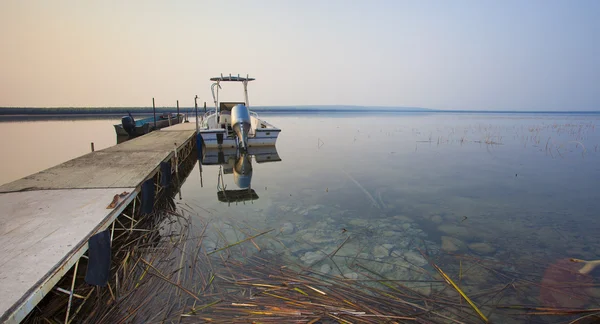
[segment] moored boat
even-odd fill
[[[246,150],[250,147],[257,146],[274,146],[281,130],[264,120],[260,119],[257,113],[249,110],[249,104],[247,86],[249,82],[255,80],[254,78],[235,76],[222,76],[209,79],[214,82],[211,87],[215,108],[210,110],[203,116],[199,131],[199,138],[207,149],[214,148],[238,148],[242,150]],[[219,101],[219,90],[222,82],[240,82],[243,86],[245,102],[227,102]]]
[[[117,136],[128,136],[133,137],[146,134],[154,130],[159,129],[180,123],[185,119],[183,114],[166,113],[156,117],[156,123],[154,116],[149,117],[137,120],[135,120],[131,114],[127,116],[122,117],[120,124],[116,124],[114,125]]]

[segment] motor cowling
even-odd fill
[[[231,124],[234,131],[238,139],[238,147],[243,150],[247,150],[248,146],[248,135],[251,125],[251,120],[249,111],[247,107],[243,104],[236,104],[231,110]]]
[[[135,135],[135,121],[132,116],[123,116],[121,120],[123,129],[131,136]]]

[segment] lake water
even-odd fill
[[[503,299],[503,303],[548,304],[548,300],[540,300],[539,282],[550,265],[562,259],[573,258],[588,260],[600,259],[600,128],[600,115],[560,114],[458,114],[435,113],[375,114],[356,114],[263,116],[282,130],[277,143],[278,162],[252,163],[252,186],[259,198],[251,201],[226,204],[217,199],[218,186],[236,189],[232,173],[223,175],[223,184],[218,183],[220,165],[196,165],[181,189],[182,199],[176,202],[202,217],[214,219],[225,237],[240,235],[226,226],[236,223],[255,230],[273,229],[278,242],[265,241],[266,247],[279,251],[288,259],[322,272],[355,279],[363,275],[353,264],[357,260],[370,269],[389,278],[419,280],[427,277],[418,269],[432,270],[423,254],[451,273],[459,273],[466,292],[482,291],[499,283],[499,275],[488,271],[465,271],[466,264],[493,263],[502,274],[515,273],[528,278],[532,285]],[[115,144],[114,125],[118,119],[0,123],[0,135],[5,139],[0,146],[4,153],[0,183],[8,182],[88,152],[93,141],[97,150]],[[600,290],[591,287],[582,302],[569,307],[596,305]],[[435,286],[415,286],[426,294],[435,294]],[[211,243],[215,249],[224,243],[216,237]],[[334,251],[338,262],[323,258]]]

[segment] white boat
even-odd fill
[[[235,76],[222,76],[209,79],[214,82],[211,87],[215,108],[208,112],[203,116],[200,124],[199,131],[204,147],[208,149],[215,148],[238,148],[242,150],[246,150],[250,147],[261,146],[274,146],[281,129],[275,127],[269,123],[259,118],[258,114],[249,110],[248,92],[247,90],[248,82],[255,80],[254,78]],[[225,102],[219,101],[219,91],[222,82],[240,82],[243,86],[245,102]]]

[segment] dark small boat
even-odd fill
[[[156,124],[153,116],[145,118],[136,121],[131,114],[127,116],[122,117],[120,124],[116,124],[114,125],[117,136],[128,136],[133,137],[146,134],[154,130],[163,128],[183,122],[184,118],[183,114],[176,114],[166,113],[156,117]]]

